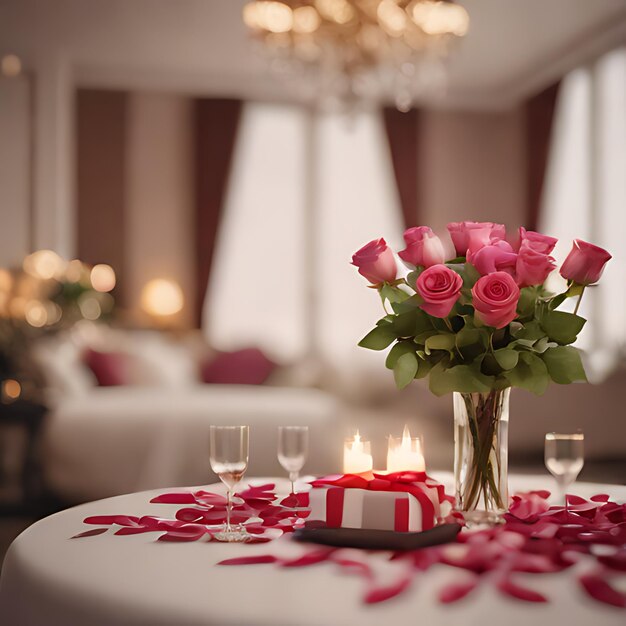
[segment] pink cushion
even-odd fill
[[[131,382],[130,360],[127,354],[120,352],[102,352],[91,349],[87,349],[83,356],[84,363],[90,368],[100,386],[114,386],[129,385]]]
[[[230,352],[219,353],[210,360],[203,364],[201,368],[201,377],[204,383],[225,384],[238,384],[257,385],[265,382],[276,366],[259,348],[248,348]]]

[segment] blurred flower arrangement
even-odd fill
[[[370,242],[353,255],[352,262],[380,295],[386,314],[358,345],[373,350],[382,350],[393,344],[386,360],[386,367],[393,370],[397,388],[405,388],[412,380],[428,377],[430,391],[439,396],[455,391],[455,421],[457,504],[462,511],[474,511],[485,504],[476,521],[490,521],[503,515],[507,505],[507,440],[509,388],[520,387],[541,396],[551,381],[561,385],[586,380],[579,350],[572,346],[587,320],[577,314],[586,286],[597,282],[611,256],[606,250],[578,239],[558,272],[568,283],[563,293],[551,293],[544,283],[557,266],[551,254],[557,242],[555,238],[521,228],[515,247],[507,241],[504,224],[463,222],[447,226],[457,256],[447,260],[443,242],[426,226],[411,228],[404,233],[406,247],[398,254],[407,267],[407,277],[399,276],[395,256],[383,238]],[[557,309],[569,298],[578,298],[573,313]]]
[[[39,250],[27,256],[19,269],[0,269],[0,380],[19,378],[29,381],[33,378],[32,367],[28,359],[28,347],[31,341],[43,335],[71,327],[80,320],[91,320],[106,319],[112,315],[115,302],[111,293],[116,283],[115,271],[109,266],[102,263],[91,267],[77,259],[66,261],[52,250]]]

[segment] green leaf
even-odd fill
[[[450,333],[446,333],[444,334],[439,334],[429,337],[425,342],[425,350],[426,354],[430,354],[430,351],[435,350],[445,350],[449,351],[453,349],[455,345],[455,335]]]
[[[504,372],[504,375],[513,386],[520,387],[538,395],[542,395],[548,387],[550,381],[550,377],[546,366],[542,359],[530,352],[520,352],[519,359],[517,364],[512,370]]]
[[[544,353],[547,349],[555,347],[559,345],[554,342],[551,342],[547,336],[545,336],[540,339],[533,345],[532,350],[537,353]]]
[[[521,323],[516,321],[512,321],[509,325],[510,332],[512,336],[516,337],[518,333],[522,331],[524,328],[524,324]]]
[[[520,290],[520,296],[517,307],[518,315],[523,318],[533,315],[537,298],[537,291],[535,287],[525,287]]]
[[[578,334],[582,329],[586,321],[583,317],[562,311],[548,311],[544,312],[540,319],[540,324],[550,339],[560,344],[568,344],[573,343],[576,339]]]
[[[401,341],[392,347],[388,355],[386,360],[385,365],[388,369],[393,369],[398,359],[405,354],[410,353],[415,353],[417,346],[411,341]]]
[[[546,332],[541,328],[540,324],[535,320],[527,322],[523,325],[522,329],[518,330],[515,334],[516,339],[522,339],[535,341],[541,338],[546,336]]]
[[[516,367],[518,362],[520,353],[514,350],[506,348],[502,348],[494,351],[494,355],[495,359],[500,367],[504,370],[511,370]]]
[[[418,369],[414,379],[422,379],[426,377],[431,371],[435,364],[432,362],[423,358],[419,358],[419,350],[418,353]]]
[[[406,282],[411,288],[415,289],[417,280],[419,276],[426,268],[418,266],[415,270],[411,271],[406,277]]]
[[[456,346],[464,360],[471,361],[481,354],[487,349],[489,340],[487,331],[483,329],[477,329],[464,327],[456,335]]]
[[[394,302],[390,304],[395,313],[398,314],[414,311],[419,305],[423,303],[423,300],[419,294],[415,294],[400,302]]]
[[[542,356],[543,360],[550,376],[555,383],[562,384],[568,384],[580,380],[585,381],[587,380],[580,356],[580,352],[575,348],[571,346],[550,347]]]
[[[382,326],[378,326],[368,333],[358,344],[361,347],[379,351],[388,347],[396,338],[395,334],[388,324]]]
[[[398,389],[402,389],[408,385],[414,378],[418,369],[418,360],[414,352],[404,354],[398,358],[393,369],[395,382]]]
[[[400,303],[408,299],[411,295],[396,287],[388,284],[384,284],[380,291],[380,295],[383,300],[387,299],[391,303]]]
[[[420,333],[415,336],[415,343],[425,345],[425,343],[429,338],[437,335],[438,331],[433,329],[432,330],[428,330]]]
[[[440,363],[433,367],[430,373],[429,384],[430,391],[436,395],[441,396],[447,393],[455,391],[466,393],[479,392],[488,392],[491,388],[494,381],[493,377],[482,374],[476,365],[458,365],[447,369]]]

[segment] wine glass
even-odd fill
[[[289,478],[291,482],[291,494],[295,493],[294,483],[298,479],[299,473],[305,463],[308,451],[308,426],[280,426],[278,429],[278,459],[283,469],[289,473]]]
[[[556,479],[559,489],[559,496],[564,502],[567,512],[567,490],[577,477],[584,464],[584,436],[582,432],[568,434],[550,433],[545,434],[545,466]]]
[[[248,540],[248,533],[241,527],[231,527],[232,497],[234,489],[245,473],[248,463],[249,437],[249,426],[215,426],[211,425],[210,430],[210,463],[212,470],[216,473],[227,488],[227,501],[226,522],[222,530],[214,536],[218,541],[233,542],[241,542]]]

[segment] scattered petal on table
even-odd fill
[[[588,574],[580,576],[579,581],[588,594],[595,599],[601,602],[622,608],[626,608],[626,594],[620,592],[613,588],[605,577],[599,574]]]
[[[196,502],[195,498],[193,494],[189,492],[182,492],[180,493],[171,493],[161,494],[150,500],[151,503],[176,504],[191,504]]]
[[[87,524],[116,524],[124,526],[130,526],[137,525],[139,521],[139,518],[135,516],[117,515],[101,515],[99,516],[91,516],[84,519],[83,522]]]
[[[263,564],[274,563],[279,561],[279,559],[272,555],[255,555],[257,556],[238,557],[224,560],[217,563],[219,565],[240,565]]]
[[[547,601],[546,597],[540,593],[533,590],[514,583],[508,575],[500,579],[496,585],[499,590],[506,595],[524,601],[541,603]]]
[[[307,552],[296,558],[283,561],[281,564],[282,567],[299,567],[312,565],[329,560],[330,556],[336,551],[331,548],[317,548]]]
[[[440,591],[439,596],[439,601],[444,604],[456,602],[464,598],[476,588],[480,579],[477,577],[472,580],[467,582],[449,584]]]
[[[71,539],[94,536],[102,534],[108,531],[110,529],[106,528],[94,528],[96,529],[91,529],[78,534],[71,537]]]
[[[404,592],[410,585],[412,581],[412,577],[409,575],[405,575],[392,585],[386,586],[376,586],[372,585],[365,595],[364,600],[365,604],[371,604],[383,602],[392,598]]]

